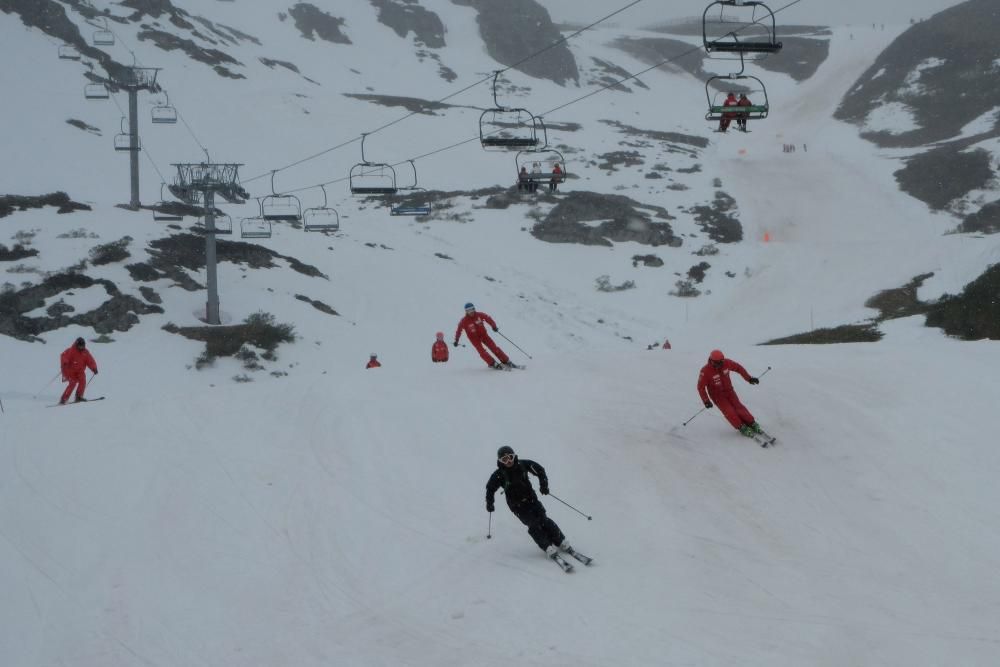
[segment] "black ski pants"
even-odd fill
[[[528,527],[528,533],[543,551],[550,545],[558,546],[564,539],[564,535],[558,526],[552,519],[547,517],[545,508],[537,499],[510,509],[521,522]]]

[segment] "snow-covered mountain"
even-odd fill
[[[984,24],[993,10],[974,0],[914,25],[814,26],[807,0],[776,16],[789,50],[746,68],[766,83],[771,113],[742,133],[717,134],[706,120],[705,77],[732,72],[733,63],[705,58],[691,21],[705,6],[687,5],[646,30],[617,18],[575,32],[621,7],[604,6],[565,22],[532,0],[376,0],[347,3],[0,0],[0,29],[9,57],[0,75],[8,129],[0,199],[0,348],[4,371],[0,483],[0,656],[9,665],[475,665],[992,664],[997,645],[997,495],[988,477],[998,462],[985,415],[998,398],[987,370],[998,357],[995,343],[951,338],[997,338],[991,275],[999,255],[988,225],[963,230],[963,217],[996,198],[994,139],[960,129],[991,171],[961,195],[968,206],[935,206],[896,181],[900,158],[936,150],[927,139],[895,149],[873,144],[872,132],[908,117],[889,92],[857,97],[881,78],[921,83],[936,25],[951,27],[956,13]],[[542,501],[575,545],[598,561],[567,576],[548,563],[501,501],[491,520],[483,510],[483,488],[501,443],[546,466],[554,495],[594,517],[591,522],[551,497]],[[238,162],[248,204],[217,203],[236,233],[218,243],[222,327],[205,326],[204,227],[169,194],[177,163]],[[495,70],[498,102],[543,117],[550,146],[563,155],[569,178],[554,192],[517,190],[515,154],[483,151],[479,118],[492,107]],[[756,388],[735,380],[741,397],[780,443],[764,451],[700,405],[694,382],[709,350],[718,347],[763,378]],[[128,111],[125,94],[89,101],[83,91],[134,66],[157,67],[158,94],[140,93],[141,209],[130,209],[128,155],[113,148]],[[498,320],[501,345],[526,372],[494,373],[467,347],[452,348],[448,364],[429,362],[436,330],[449,340],[468,300]],[[304,208],[335,207],[341,230],[326,235],[276,221],[269,239],[240,239],[241,224],[272,194],[295,195]],[[384,199],[350,195],[350,172],[363,159],[393,166],[400,184],[425,187],[395,201],[432,205],[429,217],[391,217]],[[109,401],[49,410],[58,397],[58,354],[77,336],[85,336],[101,370],[88,394]],[[152,209],[188,212],[181,222],[154,221]],[[167,105],[179,113],[176,125],[148,121]],[[929,133],[937,116],[913,114]],[[873,67],[902,48],[883,75]],[[933,142],[962,139],[946,128]],[[373,351],[383,368],[363,369]]]

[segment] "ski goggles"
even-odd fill
[[[506,454],[501,456],[498,460],[505,465],[509,465],[513,463],[514,459],[514,454]]]

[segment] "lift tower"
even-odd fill
[[[220,163],[202,162],[200,163],[177,163],[173,164],[177,169],[175,183],[168,188],[174,196],[191,205],[203,204],[206,238],[206,267],[207,285],[206,322],[213,325],[221,324],[220,315],[217,276],[216,243],[215,210],[214,204],[216,192],[229,203],[243,204],[249,197],[249,193],[239,184],[238,169],[243,163]]]
[[[130,169],[131,193],[130,206],[136,209],[140,207],[139,190],[139,155],[140,146],[138,130],[138,91],[143,90],[155,93],[161,91],[156,81],[157,72],[162,68],[154,68],[130,66],[123,67],[110,78],[108,85],[114,89],[122,89],[128,92],[129,100],[129,141],[127,149],[130,154]]]

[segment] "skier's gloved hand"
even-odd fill
[[[541,487],[540,488],[540,493],[543,495],[549,495],[549,489],[547,486],[543,486]]]
[[[492,503],[488,503],[486,507],[487,511],[488,512],[492,513],[494,510],[495,509],[493,504]]]
[[[493,332],[498,332],[498,327],[494,327],[492,328]]]
[[[751,377],[749,381],[750,385],[755,385],[759,384],[759,379],[755,377]]]
[[[453,342],[453,346],[457,348],[459,344],[460,343],[456,340],[454,341]]]
[[[705,408],[708,409],[712,408],[713,406],[712,402],[707,400],[704,403]]]

